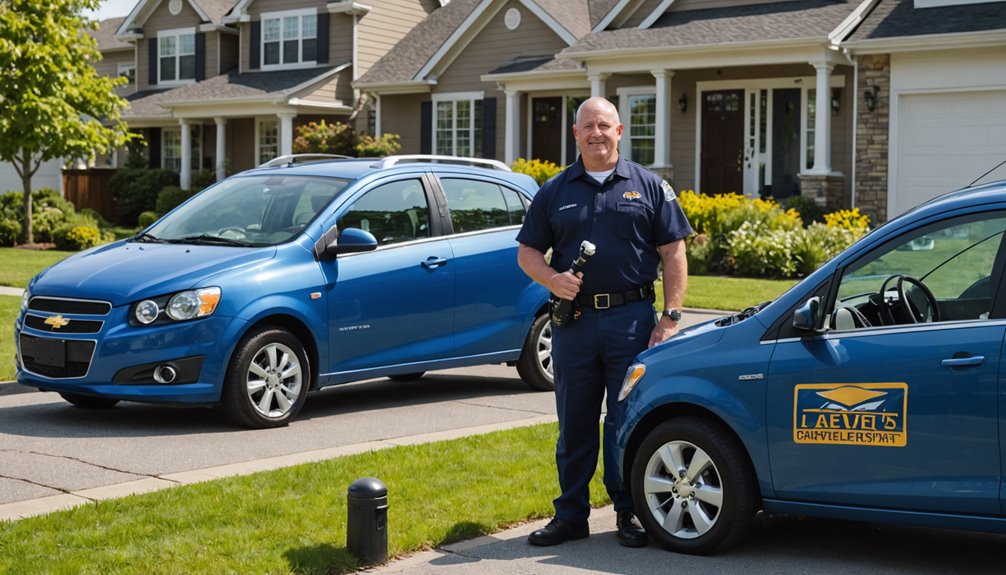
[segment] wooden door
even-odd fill
[[[743,142],[744,113],[743,108],[744,90],[725,91],[704,92],[702,99],[701,146],[701,173],[700,190],[706,194],[716,194],[734,192],[743,194]]]

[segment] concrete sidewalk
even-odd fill
[[[6,286],[0,286],[0,295],[3,295],[21,297],[24,290],[21,288],[17,288]]]

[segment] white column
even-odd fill
[[[520,100],[521,92],[514,90],[506,90],[505,144],[504,161],[508,166],[516,160],[519,155],[520,113]]]
[[[670,157],[671,109],[671,82],[674,72],[665,70],[655,70],[651,71],[656,81],[656,99],[654,157],[654,167],[665,168],[670,166]]]
[[[830,93],[831,95],[830,74],[834,65],[829,63],[821,62],[813,62],[816,72],[815,127],[815,145],[814,164],[811,172],[815,174],[829,174],[831,170],[830,160],[831,120]]]
[[[293,120],[297,114],[293,112],[285,112],[277,114],[280,120],[280,143],[279,156],[283,156],[292,154],[293,131]]]
[[[215,117],[214,120],[216,124],[216,158],[215,169],[217,182],[226,178],[225,156],[226,154],[226,118],[220,117]]]
[[[183,189],[189,189],[191,182],[192,165],[191,164],[192,149],[191,142],[191,125],[188,119],[181,118],[179,122],[181,130],[180,187]]]
[[[589,75],[588,77],[591,87],[591,97],[605,97],[606,95],[605,82],[609,74],[599,74]]]

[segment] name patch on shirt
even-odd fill
[[[663,180],[661,186],[664,193],[664,198],[666,202],[671,202],[676,200],[676,196],[673,187],[665,180]]]
[[[574,208],[578,205],[574,203],[572,204],[568,204],[560,207],[558,211],[562,211],[568,209]]]

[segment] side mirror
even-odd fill
[[[811,331],[819,333],[823,331],[819,326],[821,325],[821,309],[820,298],[815,296],[809,299],[803,304],[795,310],[792,324],[794,328],[806,331]]]
[[[375,250],[378,246],[378,242],[375,236],[369,232],[356,228],[346,228],[340,233],[336,226],[332,226],[314,245],[314,254],[317,260],[330,259],[340,254],[362,252]]]

